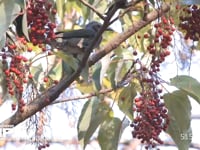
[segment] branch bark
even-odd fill
[[[98,41],[98,38],[103,32],[107,27],[108,24],[109,26],[109,22],[114,13],[114,12],[111,11],[111,15],[106,18],[103,26],[97,34],[97,35],[94,40],[88,48],[88,50],[80,64],[80,65],[76,72],[74,72],[71,76],[67,77],[64,77],[62,81],[57,84],[56,86],[52,87],[45,92],[43,93],[39,96],[33,101],[25,106],[24,107],[24,111],[25,112],[21,113],[18,111],[12,116],[0,124],[1,126],[6,125],[11,125],[15,126],[36,113],[45,107],[51,104],[60,94],[62,92],[77,78],[78,78],[83,68],[84,68],[91,50],[92,50],[94,46],[96,41]],[[135,33],[142,28],[163,14],[167,12],[170,8],[168,5],[163,5],[161,9],[157,11],[156,10],[152,12],[147,16],[147,20],[145,21],[141,21],[132,25],[128,30],[123,33],[122,33],[117,36],[112,40],[100,51],[90,60],[88,62],[90,66],[94,64],[103,57],[110,52],[116,48],[124,41]]]

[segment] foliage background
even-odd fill
[[[169,80],[169,76],[165,79],[162,74],[163,79],[168,80],[170,86],[174,86],[177,87],[176,91],[165,94],[165,101],[169,111],[170,115],[173,119],[172,123],[168,131],[179,148],[180,149],[188,149],[191,139],[183,140],[179,139],[181,134],[191,134],[190,126],[191,116],[191,108],[188,96],[193,97],[199,104],[200,100],[199,89],[200,85],[197,80],[189,76],[194,75],[198,73],[192,73],[192,66],[188,72],[187,69],[192,63],[187,60],[183,60],[179,57],[167,58],[171,61],[180,61],[179,65],[183,65],[184,67],[177,66],[177,69],[172,69],[174,74],[170,76],[171,80]],[[94,91],[98,92],[102,88],[114,88],[116,84],[123,76],[127,71],[131,64],[128,60],[132,58],[132,53],[135,48],[141,52],[146,53],[146,47],[150,41],[145,39],[137,40],[137,35],[143,35],[148,32],[151,25],[146,26],[128,39],[128,43],[131,48],[130,51],[124,51],[127,47],[125,42],[118,47],[113,53],[118,56],[115,61],[109,62],[109,56],[104,58],[102,62],[107,62],[107,64],[103,63],[98,63],[91,67],[92,70],[84,69],[82,73],[82,78],[85,79],[89,76],[90,71],[92,72],[91,77],[92,82],[87,83],[77,82],[77,88],[83,93],[91,93]],[[105,97],[97,94],[97,96],[88,101],[84,107],[79,120],[79,139],[80,139],[82,145],[86,145],[96,128],[101,124],[101,126],[98,137],[103,150],[104,148],[104,143],[111,139],[113,141],[109,147],[116,147],[118,142],[119,134],[119,127],[122,123],[123,120],[120,120],[117,116],[113,115],[113,110],[106,104],[100,103],[99,99],[104,99]],[[69,1],[57,0],[56,5],[61,24],[60,25],[59,30],[68,29],[75,29],[80,28],[89,20],[100,20],[90,8],[84,6],[80,1],[68,0]],[[23,5],[20,1],[7,0],[2,2],[0,6],[1,14],[0,18],[6,22],[6,24],[1,24],[0,31],[4,34],[7,28],[16,17],[14,14],[18,13]],[[116,98],[119,102],[119,107],[129,118],[133,117],[130,111],[130,103],[124,102],[126,103],[120,103],[119,98],[125,95],[127,99],[132,99],[136,96],[136,92],[139,88],[132,84],[116,93],[107,94],[109,98]],[[119,20],[122,24],[116,27],[123,31],[126,30],[132,23],[140,20],[144,14],[143,9],[144,3],[142,3],[135,8],[135,13],[127,13],[121,18]],[[96,7],[99,12],[105,12],[106,9],[113,4],[106,1],[96,1],[90,0],[89,3]],[[62,53],[57,55],[62,58],[67,66],[64,65],[66,74],[70,72],[69,66],[75,69],[77,68],[76,61],[72,58],[62,56]],[[60,78],[63,69],[58,65],[53,64],[54,66],[48,75],[53,78]],[[104,33],[104,40],[101,46],[103,47],[108,41],[114,37],[118,33]],[[43,66],[36,64],[36,70],[33,70],[36,80],[40,77],[36,74],[42,73],[43,68],[48,67],[48,65]],[[71,113],[69,105],[75,108],[78,101],[73,102],[67,102],[64,109]],[[168,66],[167,62],[163,65],[164,75],[168,74],[166,67]],[[3,48],[5,41],[5,36],[2,34],[1,39],[1,44]],[[190,56],[189,48],[184,50],[183,53]],[[175,47],[177,44],[172,46],[171,51],[175,51],[175,56],[177,56]],[[110,130],[110,124],[112,124],[113,133],[108,133]],[[174,14],[175,9],[172,8],[169,14]],[[74,114],[80,115],[79,114],[76,109],[72,108],[72,111],[76,110]],[[82,130],[87,133],[81,136],[80,132]],[[148,55],[145,55],[144,61],[148,60]],[[71,95],[81,95],[76,93],[71,92]],[[4,90],[4,86],[2,81],[2,94]],[[27,30],[26,26],[24,26],[23,31]],[[107,77],[104,77],[104,73],[107,73]],[[69,92],[64,96],[68,97]],[[84,104],[81,101],[80,106]],[[149,2],[153,4],[153,0]],[[95,111],[98,115],[94,115]],[[103,135],[111,135],[107,137]],[[75,122],[78,121],[76,117]],[[178,16],[174,16],[176,19]],[[181,74],[187,74],[182,76]]]

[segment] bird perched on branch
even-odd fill
[[[69,54],[75,55],[84,54],[85,51],[87,46],[93,41],[99,29],[101,28],[102,24],[94,21],[89,23],[88,23],[85,28],[85,29],[74,30],[70,31],[65,31],[57,32],[56,35],[56,39],[52,44],[53,48],[55,48],[65,52]],[[95,48],[97,48],[100,44],[102,40],[102,35],[97,42],[96,40],[96,43],[94,47]],[[109,28],[105,30],[113,30]]]

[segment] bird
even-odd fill
[[[62,51],[67,53],[68,54],[75,55],[84,54],[85,51],[87,47],[94,39],[98,31],[102,26],[102,24],[98,22],[94,21],[92,21],[86,25],[84,29],[73,30],[69,31],[60,31],[55,33],[56,37],[55,41],[52,44],[53,48],[55,48]],[[102,40],[102,36],[100,36],[98,40],[94,46],[94,48],[98,48]],[[114,31],[110,28],[105,29],[107,30],[110,31]]]

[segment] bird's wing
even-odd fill
[[[84,52],[84,48],[82,47],[80,43],[81,43],[80,38],[72,38],[70,39],[61,39],[57,40],[53,43],[53,47],[55,48],[63,51],[70,54],[80,54]]]
[[[95,37],[95,33],[96,34],[93,30],[87,29],[79,29],[81,30],[76,30],[68,31],[64,32],[66,31],[56,32],[56,38],[68,39],[75,38],[90,38]]]

